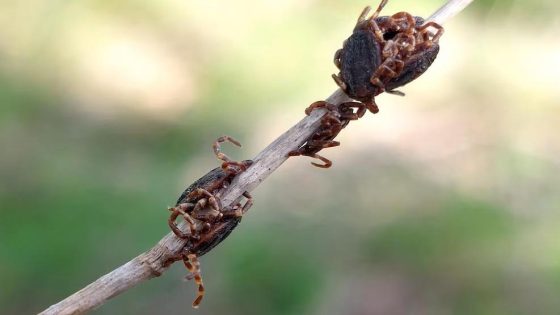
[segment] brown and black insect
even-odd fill
[[[321,123],[319,128],[301,147],[294,151],[288,153],[289,156],[300,156],[300,155],[312,157],[321,160],[323,164],[311,162],[312,165],[322,168],[328,168],[332,165],[331,161],[317,153],[323,149],[340,145],[338,141],[333,140],[346,125],[352,120],[356,120],[363,116],[367,108],[362,103],[352,102],[343,103],[337,106],[324,101],[318,101],[311,104],[305,111],[308,116],[314,109],[321,108],[327,109],[327,113],[321,118]],[[356,112],[353,111],[355,107]]]
[[[367,19],[371,7],[366,7],[359,17],[357,23],[351,36],[344,42],[343,47],[335,53],[334,62],[340,71],[338,75],[332,75],[335,81],[348,96],[363,103],[371,112],[375,113],[379,110],[373,97],[385,91],[394,94],[405,95],[395,89],[408,83],[415,79],[425,72],[435,59],[439,51],[438,42],[444,31],[443,27],[434,22],[426,22],[420,17],[415,17],[406,12],[399,12],[391,16],[378,17],[388,0],[382,0],[376,11]],[[435,35],[430,32],[430,28],[436,29]]]
[[[252,164],[252,160],[245,160],[241,162],[234,161],[221,152],[220,143],[228,141],[240,147],[240,143],[228,136],[224,136],[217,139],[213,146],[214,152],[218,158],[223,161],[222,166],[212,170],[189,186],[178,199],[175,206],[169,209],[171,213],[168,223],[174,234],[180,238],[190,240],[183,251],[173,260],[183,260],[185,266],[191,274],[186,278],[194,279],[198,286],[198,294],[193,303],[193,307],[197,308],[204,295],[204,287],[200,272],[200,265],[198,258],[208,252],[224,240],[240,222],[243,215],[252,205],[252,197],[247,191],[242,195],[247,199],[243,205],[239,203],[229,207],[222,207],[220,200],[214,193],[228,186],[237,175],[245,170]],[[177,225],[176,220],[180,216],[186,221],[187,233],[183,232]]]

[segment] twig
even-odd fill
[[[442,24],[466,8],[466,7],[475,0],[450,0],[441,7],[428,18],[427,21],[433,21],[439,24]]]
[[[176,237],[173,233],[169,233],[152,248],[136,257],[130,261],[98,279],[84,288],[40,313],[40,315],[50,315],[83,314],[102,305],[109,299],[129,289],[146,280],[159,276],[169,268],[169,262],[185,247],[187,242]],[[307,116],[279,137],[268,146],[253,159],[254,163],[244,172],[237,176],[228,188],[219,195],[223,206],[228,206],[237,201],[245,191],[252,191],[283,163],[288,157],[288,153],[300,147],[320,126],[320,119],[325,112],[324,108],[312,111],[311,116]],[[442,23],[468,5],[473,0],[451,0],[429,18]],[[337,105],[351,100],[339,89],[325,101]],[[457,9],[457,2],[462,5],[461,9]],[[449,14],[449,7],[454,8]]]

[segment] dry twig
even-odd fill
[[[146,280],[159,276],[169,268],[168,262],[180,252],[186,244],[186,240],[179,239],[173,233],[169,233],[163,238],[151,249],[98,279],[84,288],[40,313],[41,315],[54,314],[82,314],[102,305],[109,299],[129,289]],[[324,109],[315,110],[275,140],[253,159],[255,163],[244,172],[237,176],[230,186],[219,195],[224,206],[230,205],[237,201],[245,191],[252,191],[283,163],[288,157],[288,152],[296,150],[319,128],[321,116],[325,113]],[[428,19],[442,23],[465,8],[472,0],[450,0]],[[339,89],[325,101],[337,105],[351,100]]]

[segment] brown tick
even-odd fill
[[[200,265],[198,258],[206,253],[216,246],[226,238],[240,222],[243,215],[252,205],[252,197],[247,191],[242,195],[247,199],[243,206],[239,203],[231,207],[223,208],[219,199],[214,194],[223,188],[227,187],[236,176],[252,164],[251,160],[245,160],[241,162],[232,161],[228,156],[221,152],[220,143],[228,141],[240,147],[239,142],[228,136],[224,136],[217,139],[213,146],[214,154],[223,162],[221,166],[212,170],[189,186],[180,196],[175,206],[169,209],[171,213],[168,223],[174,234],[180,238],[189,240],[190,246],[177,256],[176,260],[183,260],[185,266],[190,272],[188,279],[194,279],[198,286],[198,294],[193,303],[193,307],[197,308],[204,295],[204,288],[200,272]],[[181,231],[176,224],[176,219],[180,216],[185,220],[188,234]]]
[[[340,71],[338,75],[333,75],[334,80],[348,96],[363,103],[373,114],[379,110],[374,100],[375,96],[385,91],[395,94],[405,95],[394,89],[410,82],[424,73],[435,59],[439,50],[438,42],[444,31],[443,27],[434,22],[424,23],[422,18],[413,16],[406,12],[400,12],[390,16],[379,17],[379,13],[389,0],[382,0],[376,11],[367,19],[371,7],[366,7],[359,17],[356,25],[352,34],[343,44],[343,48],[337,51],[333,61]],[[432,26],[436,31],[434,35],[428,30]]]
[[[342,103],[338,107],[325,101],[319,101],[311,104],[305,111],[308,116],[315,108],[327,108],[327,113],[321,119],[321,124],[319,128],[301,147],[294,151],[288,153],[289,156],[309,156],[321,160],[323,164],[312,162],[312,165],[322,168],[328,168],[332,165],[331,161],[317,154],[321,149],[341,145],[338,141],[333,140],[344,127],[348,124],[350,120],[356,120],[364,115],[366,109],[365,105],[361,103],[351,102]],[[356,112],[352,111],[354,107],[358,110]]]

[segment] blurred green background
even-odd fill
[[[190,308],[196,290],[193,283],[181,281],[186,272],[178,263],[161,277],[142,284],[105,304],[94,314],[463,314],[560,314],[560,106],[560,46],[558,39],[560,2],[552,1],[478,1],[447,24],[440,55],[427,74],[403,89],[407,97],[379,96],[380,113],[351,124],[339,137],[343,146],[323,151],[335,164],[330,170],[311,167],[308,158],[290,159],[254,192],[255,206],[228,240],[201,259],[207,294],[199,311]],[[234,158],[250,158],[303,116],[304,107],[334,92],[332,56],[352,30],[355,20],[368,1],[301,0],[267,1],[148,0],[48,1],[3,1],[0,16],[0,314],[37,313],[154,245],[168,230],[168,210],[185,187],[218,164],[210,149],[212,140],[225,133],[243,142],[243,149],[225,148]],[[391,0],[383,12],[388,15],[403,10],[426,17],[444,1]]]

